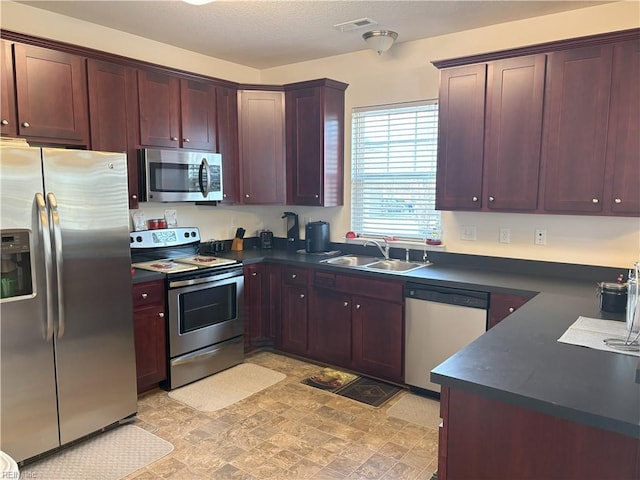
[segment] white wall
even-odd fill
[[[300,220],[323,220],[331,222],[332,240],[339,241],[350,228],[350,187],[349,182],[351,139],[350,112],[353,107],[432,98],[437,98],[439,75],[431,61],[462,56],[556,40],[640,27],[640,2],[620,2],[422,40],[397,44],[381,57],[368,50],[260,71],[198,54],[11,2],[1,1],[2,28],[81,45],[144,60],[240,82],[276,84],[326,77],[349,83],[346,93],[345,167],[345,206],[332,208],[277,206],[249,207],[198,207],[187,204],[141,204],[147,218],[162,217],[165,208],[177,209],[179,224],[200,226],[203,238],[229,238],[238,226],[245,228],[248,236],[262,228],[269,228],[278,236],[285,236],[285,224],[281,217],[283,211],[290,210],[300,214]],[[443,239],[449,252],[608,266],[627,267],[640,258],[640,219],[631,218],[485,213],[443,212]],[[477,241],[459,240],[462,225],[476,225]],[[535,246],[532,240],[535,228],[547,229],[547,246]],[[498,243],[498,228],[511,228],[511,244]]]

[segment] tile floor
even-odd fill
[[[312,479],[316,480],[351,479],[430,479],[437,468],[438,431],[389,416],[384,412],[407,393],[402,392],[378,408],[301,384],[301,380],[317,372],[319,366],[269,352],[261,352],[247,357],[247,361],[287,374],[285,380],[227,408],[209,413],[200,412],[170,398],[165,391],[155,390],[140,397],[137,425],[172,443],[175,447],[171,454],[129,476],[126,480],[169,479]]]

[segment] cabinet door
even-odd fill
[[[613,48],[610,44],[555,52],[548,55],[547,89],[545,103],[545,129],[542,151],[542,160],[545,171],[544,194],[544,210],[554,212],[602,212],[605,165],[605,150],[611,78]]]
[[[14,44],[14,55],[18,118],[18,134],[22,136],[45,138],[55,140],[61,143],[88,145],[88,115],[85,61],[82,57],[58,51],[28,45]]]
[[[490,296],[489,323],[489,328],[491,328],[497,324],[505,318],[527,302],[531,298],[516,295],[492,293]]]
[[[280,331],[280,346],[282,350],[303,355],[307,354],[308,342],[308,292],[307,287],[283,284],[282,289],[282,321]]]
[[[313,358],[327,362],[334,365],[348,367],[350,366],[352,354],[351,349],[351,296],[346,294],[320,288],[312,289],[309,317],[309,353]]]
[[[134,311],[134,320],[135,350],[138,393],[151,388],[166,379],[166,362],[167,364],[165,341],[165,322],[163,304]]]
[[[238,143],[238,115],[237,92],[235,89],[220,87],[216,87],[217,142],[218,152],[222,154],[223,176],[223,203],[236,203],[240,201],[238,191],[239,187],[238,168],[239,170]]]
[[[215,87],[209,82],[181,79],[180,83],[182,135],[181,146],[187,148],[216,151],[216,108]]]
[[[403,382],[403,348],[404,342],[403,319],[403,309],[401,304],[382,301],[369,298],[354,296],[352,309],[353,335],[353,368],[357,371],[393,381]]]
[[[612,213],[636,215],[640,214],[640,92],[640,41],[636,40],[614,45],[611,106],[608,132],[607,163],[607,176],[609,188],[606,188],[605,195],[606,204]]]
[[[484,204],[488,209],[509,210],[536,210],[538,201],[538,184],[542,127],[542,113],[546,55],[537,55],[509,59],[493,62],[488,65],[484,166]]]
[[[264,266],[260,264],[244,266],[244,332],[245,352],[262,345],[265,335],[265,322],[268,318],[268,307],[266,295],[266,276]]]
[[[129,208],[138,208],[138,166],[135,148],[136,140],[134,132],[135,120],[137,118],[135,72],[132,68],[92,59],[87,59],[87,68],[89,105],[91,148],[95,150],[127,153],[128,162]]]
[[[139,118],[140,144],[149,147],[156,147],[175,148],[179,147],[180,126],[179,107],[180,100],[179,93],[179,80],[175,77],[157,72],[138,70],[137,74],[138,86]]]
[[[284,92],[250,91],[241,91],[240,95],[239,118],[239,145],[241,192],[243,204],[280,204],[285,202],[285,174],[284,170],[285,154],[284,127]]]
[[[11,49],[11,43],[4,40],[0,40],[0,90],[1,94],[0,101],[0,126],[2,135],[17,136],[17,120],[15,100],[15,86],[13,68],[13,57]]]
[[[485,103],[486,65],[482,64],[441,70],[439,98],[439,128],[436,194],[436,210],[452,210],[459,209],[472,210],[481,208]]]

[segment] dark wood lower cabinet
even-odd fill
[[[505,318],[527,302],[531,298],[517,295],[492,293],[490,296],[489,321],[488,328],[492,328]]]
[[[137,381],[137,388],[140,393],[155,387],[162,381],[167,378],[166,334],[164,281],[156,281],[137,284],[133,286],[134,326]]]
[[[349,366],[352,355],[352,333],[351,329],[352,321],[352,303],[350,295],[330,290],[314,288],[311,295],[309,318],[309,353],[314,358],[334,365]]]
[[[307,355],[308,351],[308,290],[307,286],[291,285],[285,283],[282,288],[282,312],[280,332],[278,347],[284,351],[301,355]]]
[[[638,439],[558,418],[531,410],[455,389],[443,388],[441,399],[441,415],[443,419],[439,440],[438,480],[477,479],[507,480],[572,479],[588,480],[617,479],[640,479],[640,451]]]
[[[244,267],[244,337],[245,353],[258,348],[275,345],[276,326],[280,313],[280,270],[278,266],[262,264],[252,264]]]
[[[352,313],[353,349],[353,369],[359,372],[401,383],[403,382],[403,347],[404,343],[403,312],[402,304],[376,300],[364,297],[353,297]]]

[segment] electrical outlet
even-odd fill
[[[476,226],[462,226],[461,229],[461,234],[460,236],[461,240],[474,241],[478,238],[477,237]]]
[[[537,229],[535,230],[535,234],[534,243],[537,245],[546,245],[547,241],[547,231],[544,229]]]
[[[500,228],[499,231],[499,241],[500,243],[509,244],[510,242],[510,229],[508,228]]]

